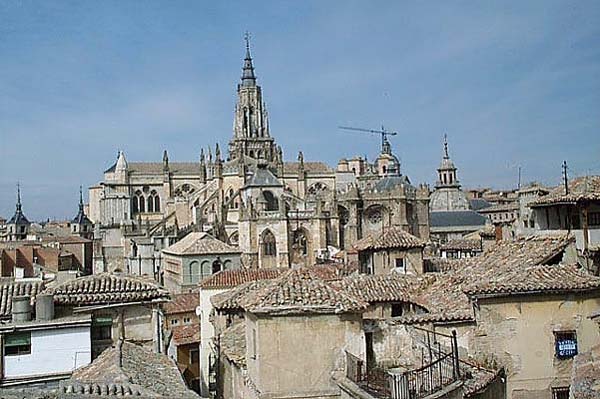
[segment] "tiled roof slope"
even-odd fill
[[[252,269],[225,270],[214,274],[204,280],[200,284],[201,289],[223,289],[232,288],[250,281],[274,279],[289,269],[279,268],[254,268]]]
[[[245,323],[241,322],[238,322],[224,330],[220,337],[220,347],[225,357],[238,366],[244,368],[246,367],[246,350]]]
[[[529,204],[530,207],[549,205],[560,203],[568,203],[575,204],[584,201],[600,201],[600,176],[585,176],[573,179],[568,184],[569,190],[569,194],[565,194],[565,189],[562,185],[552,189],[550,193],[537,199]]]
[[[455,239],[448,242],[440,246],[440,250],[447,250],[445,251],[454,250],[481,250],[482,248],[481,241],[476,239]]]
[[[0,280],[0,319],[8,318],[12,318],[12,298],[15,296],[30,296],[33,304],[36,295],[43,290],[44,286],[43,281],[24,281],[4,280]]]
[[[424,247],[425,243],[420,239],[405,231],[399,227],[392,227],[387,229],[386,229],[381,233],[377,233],[369,235],[357,241],[353,245],[354,249],[360,251],[369,250],[392,249],[407,249]]]
[[[239,302],[247,293],[262,288],[270,282],[270,280],[255,280],[257,281],[252,281],[242,284],[227,291],[211,296],[210,301],[214,308],[221,311],[226,310],[237,310],[241,309]]]
[[[593,276],[579,268],[577,265],[554,265],[552,266],[530,266],[522,269],[518,269],[501,273],[496,277],[492,277],[486,280],[475,283],[465,288],[465,292],[469,295],[497,295],[518,294],[540,292],[586,291],[600,288],[600,277]]]
[[[237,253],[241,252],[238,248],[231,246],[207,233],[201,232],[191,232],[182,239],[174,244],[163,250],[166,253],[178,255],[191,255],[214,254],[226,254]]]
[[[181,313],[186,313],[195,312],[196,307],[199,306],[199,292],[192,292],[190,293],[186,293],[173,295],[172,300],[163,304],[162,307],[165,314],[169,315]]]
[[[478,287],[499,288],[506,290],[513,290],[539,288],[544,284],[553,289],[573,290],[595,286],[597,278],[564,266],[540,266],[561,256],[566,247],[572,244],[572,239],[564,237],[534,237],[513,241],[503,241],[492,246],[479,257],[448,261],[443,263],[446,267],[445,271],[418,276],[395,274],[350,276],[336,285],[348,293],[370,302],[406,301],[425,307],[428,313],[410,314],[394,319],[399,323],[409,324],[439,321],[463,321],[472,320],[474,316],[472,304],[466,292],[477,292]],[[555,285],[562,279],[566,279],[561,286]],[[553,271],[558,277],[552,279]]]
[[[197,324],[186,325],[182,325],[171,327],[171,330],[173,334],[173,340],[176,345],[185,345],[200,342],[200,326],[196,323]]]
[[[308,267],[290,270],[260,289],[251,291],[238,301],[244,310],[254,313],[267,313],[272,315],[314,313],[343,313],[359,311],[365,309],[369,304],[344,292],[337,290],[317,276]]]
[[[152,280],[138,276],[103,273],[82,277],[62,283],[46,290],[53,294],[55,303],[61,305],[68,305],[77,306],[103,304],[127,302],[152,301],[163,301],[169,299],[169,293]]]
[[[92,363],[73,372],[71,379],[60,383],[59,396],[67,398],[74,397],[112,397],[133,396],[153,398],[200,398],[197,394],[188,389],[174,361],[165,355],[155,353],[149,350],[128,342],[120,342],[116,345],[104,351]]]

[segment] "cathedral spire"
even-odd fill
[[[22,208],[20,190],[20,183],[17,183],[17,194],[16,211],[18,212],[22,212]]]
[[[84,208],[83,197],[82,191],[82,187],[80,184],[79,191],[80,196],[79,201],[79,211],[82,212],[83,212]]]
[[[244,61],[243,71],[241,79],[242,79],[242,84],[241,82],[242,87],[251,87],[256,86],[256,79],[250,51],[250,35],[247,31],[245,35],[246,49],[246,53]]]

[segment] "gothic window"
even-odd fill
[[[154,197],[154,211],[156,212],[160,212],[160,198],[157,193]]]
[[[144,213],[146,208],[145,199],[141,191],[137,190],[135,194],[134,207],[138,208],[133,212],[137,212]]]
[[[139,206],[138,197],[136,196],[135,195],[132,199],[132,211],[133,213],[137,213],[139,210]]]
[[[154,204],[153,197],[151,196],[149,196],[146,198],[147,202],[147,211],[150,212],[154,212]]]
[[[275,237],[271,231],[269,230],[265,230],[262,236],[262,255],[265,256],[275,256],[276,254],[276,242]]]
[[[328,190],[328,187],[324,184],[320,182],[317,182],[309,187],[308,192],[309,195],[315,195],[323,193]]]
[[[381,222],[383,217],[383,211],[381,206],[375,206],[373,207],[368,209],[367,216],[369,223],[373,224],[377,224]]]

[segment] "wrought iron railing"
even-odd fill
[[[429,346],[429,356],[428,363],[418,368],[401,373],[394,373],[379,367],[367,368],[363,360],[353,354],[346,352],[346,377],[377,398],[404,399],[420,399],[437,392],[460,379],[460,374],[456,333],[448,335],[418,328],[416,329],[427,333],[427,341],[430,342],[431,334],[435,334],[433,347]],[[450,338],[450,350],[442,350],[441,344],[437,341],[438,337]]]

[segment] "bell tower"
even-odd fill
[[[251,158],[264,160],[270,163],[274,161],[277,155],[277,150],[274,140],[270,135],[268,115],[262,96],[261,86],[257,85],[250,49],[249,34],[245,33],[246,51],[241,80],[237,87],[237,93],[238,97],[236,102],[233,129],[233,137],[229,144],[229,159],[234,160],[242,154]]]

